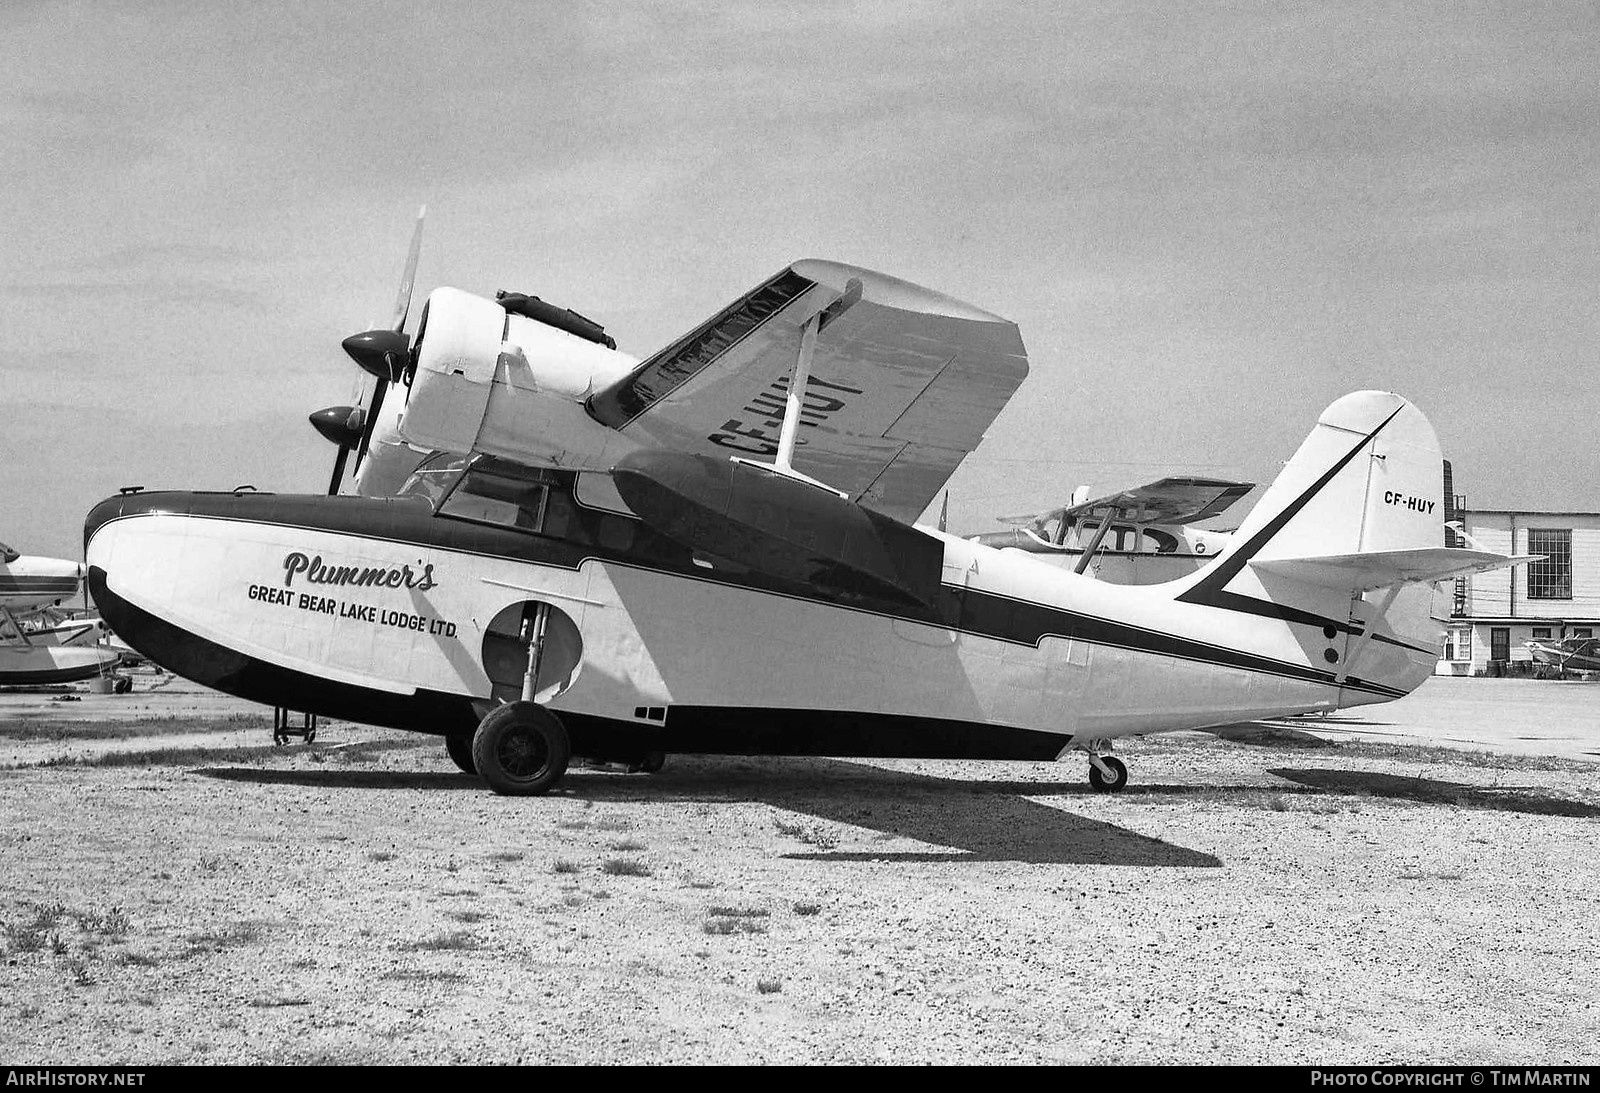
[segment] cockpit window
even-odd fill
[[[437,513],[440,500],[448,493],[470,461],[470,456],[447,452],[436,452],[424,459],[401,487],[397,495],[403,497],[421,497],[428,501]]]
[[[473,459],[456,486],[435,509],[440,515],[499,525],[534,532],[543,531],[550,486],[556,482],[551,472],[485,456],[480,456]]]

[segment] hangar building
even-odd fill
[[[1532,661],[1524,641],[1600,636],[1600,513],[1467,509],[1464,498],[1447,494],[1447,520],[1459,521],[1469,539],[1456,538],[1448,545],[1479,546],[1499,553],[1544,555],[1543,560],[1439,583],[1433,613],[1446,625],[1446,642],[1437,674],[1456,675],[1511,674],[1531,670]]]

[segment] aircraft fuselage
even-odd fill
[[[777,576],[686,549],[627,512],[606,475],[553,476],[534,518],[508,511],[439,512],[420,499],[144,492],[107,499],[87,519],[86,551],[94,599],[112,628],[139,652],[199,683],[257,702],[435,734],[470,733],[486,709],[520,694],[527,644],[517,629],[529,603],[549,604],[551,624],[537,694],[567,725],[575,754],[620,759],[648,751],[1049,759],[1086,741],[1389,700],[1429,673],[1436,651],[1387,635],[1360,643],[1356,661],[1344,663],[1365,626],[1357,611],[1296,618],[1176,601],[1158,589],[1109,586],[1033,559],[919,527],[943,552],[937,588],[919,602],[834,574]]]

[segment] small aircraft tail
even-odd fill
[[[1433,672],[1443,629],[1431,618],[1431,581],[1523,561],[1486,551],[1445,546],[1442,454],[1432,425],[1412,403],[1390,392],[1363,391],[1347,395],[1329,406],[1302,445],[1212,564],[1170,586],[1179,600],[1281,619],[1293,625],[1310,664],[1331,669],[1338,684],[1355,688],[1339,705],[1390,698],[1411,691]]]

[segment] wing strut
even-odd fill
[[[4,637],[7,628],[14,632],[24,646],[32,647],[32,643],[27,634],[21,627],[8,607],[0,606],[0,618],[4,625],[0,625],[0,637]]]
[[[1111,526],[1111,520],[1115,510],[1108,509],[1103,511],[1097,530],[1090,544],[1081,556],[1074,569],[1075,574],[1081,574],[1086,571],[1100,547]]]
[[[792,457],[807,384],[822,316],[820,311],[807,320],[801,329],[801,340],[794,371],[787,392],[785,415],[782,425],[774,465],[781,473],[793,474]]]
[[[830,490],[842,496],[846,495],[795,470],[791,465],[817,338],[823,329],[861,299],[864,286],[860,278],[851,277],[843,292],[804,321],[794,371],[788,385],[784,418],[781,427],[776,455],[771,465],[740,457],[732,457],[734,462],[744,463]]]

